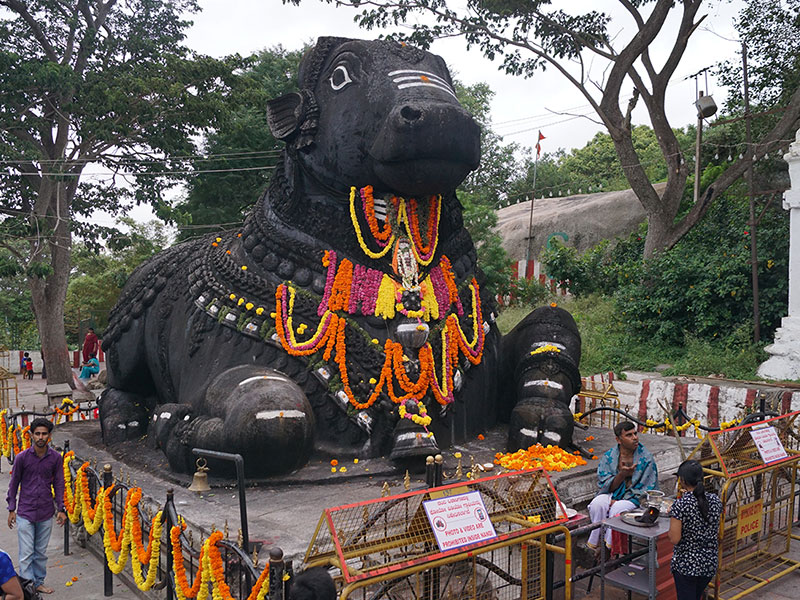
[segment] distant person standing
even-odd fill
[[[53,424],[43,417],[32,420],[30,428],[33,445],[16,456],[9,486],[7,498],[9,528],[18,527],[19,563],[21,576],[34,581],[38,591],[47,594],[53,593],[53,589],[45,586],[47,557],[46,552],[52,529],[54,511],[58,525],[64,525],[66,518],[63,503],[65,485],[61,455],[49,446]],[[17,493],[19,489],[19,504],[17,504]]]
[[[82,357],[84,363],[88,362],[92,356],[96,356],[98,351],[99,345],[98,337],[95,333],[94,329],[90,326],[85,337],[82,349]]]
[[[26,360],[26,369],[25,378],[29,380],[33,380],[34,373],[33,368],[33,362],[30,356],[28,356]]]
[[[24,352],[22,357],[20,360],[20,372],[23,376],[27,377],[27,362],[29,357],[29,353],[28,352]]]

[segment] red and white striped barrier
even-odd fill
[[[697,418],[706,426],[717,427],[722,423],[741,417],[742,409],[754,407],[759,389],[754,387],[748,387],[729,385],[715,385],[703,383],[688,383],[645,379],[640,384],[638,408],[638,418],[643,421],[650,417],[661,420],[662,416],[659,401],[675,410],[680,404],[691,418]],[[800,410],[800,391],[785,390],[781,392],[779,412],[784,413]]]
[[[541,262],[533,260],[527,261],[523,259],[512,263],[512,271],[514,279],[525,279],[529,281],[534,279],[538,281],[540,285],[549,288],[552,294],[564,296],[568,295],[568,290],[566,286],[559,287],[559,281],[551,278],[547,278],[546,274],[541,270]],[[502,296],[498,295],[496,299],[499,304],[503,306],[511,304],[514,300],[513,295]]]

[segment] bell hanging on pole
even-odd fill
[[[197,459],[196,464],[197,469],[193,476],[192,482],[188,489],[191,491],[199,493],[211,491],[211,489],[208,483],[208,477],[207,473],[209,469],[207,466],[207,461],[202,457]]]

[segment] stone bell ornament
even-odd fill
[[[203,458],[197,458],[196,465],[197,469],[193,476],[192,482],[188,489],[191,491],[199,493],[209,492],[211,489],[208,483],[208,477],[207,473],[209,469],[207,466],[207,461]]]

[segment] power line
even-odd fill
[[[53,172],[21,173],[0,173],[0,176],[20,176],[25,177],[29,176],[40,177],[44,176],[61,177],[95,177],[97,178],[130,177],[178,175],[190,175],[194,176],[202,174],[215,173],[229,173],[246,171],[271,170],[275,169],[275,165],[268,165],[266,166],[247,167],[226,169],[215,169],[193,170],[175,171],[124,173],[75,173]]]
[[[52,159],[31,158],[25,159],[8,159],[0,160],[0,164],[24,164],[31,163],[56,165],[61,164],[70,165],[87,164],[107,160],[117,161],[121,164],[165,164],[171,162],[190,160],[200,162],[211,161],[228,158],[238,158],[242,159],[276,157],[280,156],[281,150],[266,150],[264,151],[249,151],[203,155],[168,156],[161,158],[144,158],[138,159],[129,157],[109,155],[90,158],[82,158],[70,159],[66,158]]]

